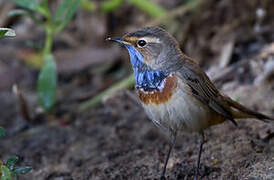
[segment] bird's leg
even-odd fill
[[[198,178],[199,171],[200,165],[200,160],[202,152],[203,146],[205,139],[204,134],[205,133],[201,132],[201,140],[200,144],[199,149],[198,159],[197,159],[195,171],[194,180],[197,180]]]
[[[175,131],[171,131],[170,136],[169,148],[168,153],[165,160],[164,166],[162,170],[161,177],[160,179],[163,180],[165,180],[165,176],[166,168],[170,155],[171,152],[175,143],[176,139],[176,133],[177,135],[176,131],[174,132]]]

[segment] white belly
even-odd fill
[[[145,111],[152,121],[157,125],[161,127],[166,129],[179,130],[194,131],[199,132],[208,127],[210,123],[209,122],[219,117],[216,113],[207,106],[198,100],[194,97],[179,89],[177,89],[172,96],[166,103],[162,104],[143,104]]]

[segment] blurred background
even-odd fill
[[[7,166],[7,159],[14,156],[18,157],[17,166],[31,166],[32,170],[24,175],[18,175],[17,179],[39,180],[102,179],[158,179],[168,147],[168,138],[147,118],[138,102],[135,94],[131,68],[127,51],[118,45],[104,41],[108,37],[118,37],[145,26],[161,26],[177,39],[184,53],[193,58],[199,63],[219,89],[237,101],[253,109],[273,116],[274,112],[274,2],[270,0],[252,0],[246,1],[226,0],[67,0],[0,0],[0,27],[12,28],[17,33],[15,37],[0,38],[0,125],[5,131],[5,137],[0,139],[0,165]],[[238,128],[227,122],[206,131],[207,141],[202,158],[202,179],[274,179],[274,125],[251,120],[241,120]],[[182,132],[169,161],[167,172],[168,179],[193,179],[194,165],[198,151],[198,139],[196,135]],[[12,166],[9,171],[14,171]]]

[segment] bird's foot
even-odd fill
[[[201,164],[199,169],[198,170],[196,166],[192,171],[192,173],[194,169],[194,171],[193,176],[194,180],[198,180],[204,177],[209,175],[211,173],[215,171],[219,171],[219,169],[217,168],[212,168],[208,166]]]
[[[194,180],[198,180],[199,170],[195,170],[194,179]]]
[[[160,179],[161,180],[166,180],[165,176],[161,176]]]

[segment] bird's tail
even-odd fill
[[[240,104],[228,97],[225,97],[227,102],[229,106],[233,108],[232,110],[232,114],[235,119],[240,118],[256,118],[265,122],[269,122],[266,120],[269,120],[274,121],[274,118],[252,110],[248,108],[247,108]]]

